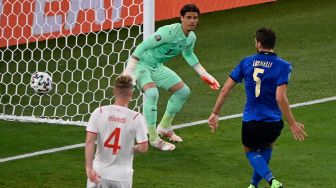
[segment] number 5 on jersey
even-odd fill
[[[260,94],[261,80],[258,76],[259,73],[262,74],[264,73],[264,69],[256,68],[254,68],[253,77],[254,81],[256,82],[255,91],[255,96],[258,97],[259,97]]]
[[[117,155],[118,151],[121,147],[119,144],[120,134],[120,130],[122,129],[118,128],[115,128],[114,130],[104,143],[104,147],[111,148],[112,148],[112,153],[113,155]],[[114,137],[114,141],[112,144],[111,141]]]

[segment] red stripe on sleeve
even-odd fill
[[[143,141],[145,142],[138,143],[136,144],[141,144],[149,142],[147,141]]]
[[[95,134],[97,134],[97,132],[87,131],[85,132],[87,132]]]

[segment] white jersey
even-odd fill
[[[122,106],[114,105],[99,107],[92,113],[86,128],[87,132],[97,133],[97,143],[95,157],[93,163],[93,167],[101,177],[103,179],[118,181],[128,181],[132,179],[133,171],[133,163],[134,145],[135,141],[138,143],[143,143],[148,141],[147,134],[147,126],[144,117],[139,113]]]

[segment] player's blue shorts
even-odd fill
[[[262,122],[254,121],[244,122],[243,120],[242,127],[242,141],[243,145],[251,149],[257,150],[269,147],[280,135],[282,130],[284,126],[284,124],[282,120],[275,122]]]
[[[137,86],[139,90],[142,90],[143,86],[151,82],[154,82],[158,88],[161,88],[167,90],[176,84],[182,81],[182,79],[173,71],[167,67],[162,65],[157,68],[153,68],[142,63],[138,63],[135,71],[135,75],[137,82]]]

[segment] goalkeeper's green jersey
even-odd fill
[[[176,23],[174,24],[168,25],[161,27],[154,33],[141,43],[136,49],[133,53],[133,55],[139,58],[139,63],[144,64],[153,68],[156,68],[160,66],[164,63],[176,56],[182,53],[184,58],[190,66],[193,66],[199,62],[198,58],[196,56],[193,51],[194,46],[196,39],[195,33],[192,30],[187,37],[183,32],[181,23]]]

